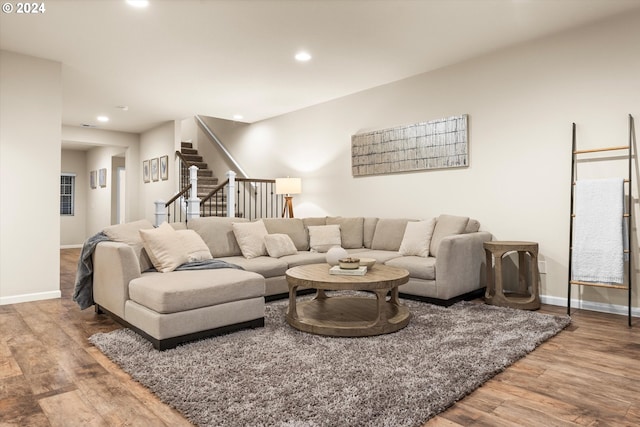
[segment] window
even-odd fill
[[[75,174],[62,173],[60,180],[60,215],[65,215],[74,216]]]

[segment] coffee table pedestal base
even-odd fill
[[[405,327],[409,322],[411,314],[407,308],[394,302],[386,300],[386,295],[379,295],[375,298],[348,296],[325,297],[324,292],[320,292],[312,301],[299,302],[289,309],[287,316],[287,322],[293,327],[302,331],[322,335],[344,337],[359,337],[379,335],[395,332]]]

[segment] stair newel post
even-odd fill
[[[154,202],[155,206],[155,225],[158,226],[162,224],[163,222],[167,221],[167,217],[166,202],[163,200],[157,200]]]
[[[235,190],[236,180],[235,182],[236,173],[231,170],[227,172],[228,183],[227,204],[227,217],[235,217]]]
[[[194,165],[189,167],[190,181],[191,186],[189,198],[187,208],[187,220],[200,217],[200,200],[197,196],[197,183],[198,179],[197,175],[198,171],[198,167]]]

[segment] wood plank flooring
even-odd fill
[[[0,426],[190,426],[178,412],[160,402],[153,394],[134,381],[87,341],[88,336],[100,331],[110,331],[121,327],[103,315],[96,315],[92,309],[81,311],[71,299],[79,249],[61,249],[61,299],[0,306]],[[631,329],[626,327],[626,317],[586,311],[575,311],[572,316],[572,325],[438,416],[427,422],[427,426],[640,426],[640,321],[636,318]],[[563,314],[565,308],[543,305],[542,312]]]

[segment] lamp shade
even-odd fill
[[[276,178],[276,194],[301,194],[301,178],[292,178],[286,177],[288,178]]]

